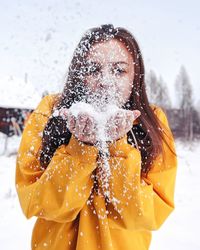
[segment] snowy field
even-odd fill
[[[161,228],[157,231],[153,232],[153,237],[150,250],[196,250],[200,249],[200,242],[198,238],[198,226],[200,221],[200,217],[199,213],[200,209],[200,184],[199,186],[200,173],[198,164],[200,163],[200,144],[198,140],[189,145],[178,140],[176,143],[179,158],[178,163],[178,172],[176,186],[176,192],[175,199],[176,207],[173,213],[168,218]],[[0,156],[0,181],[1,185],[0,192],[0,236],[1,250],[30,250],[30,245],[32,228],[36,219],[34,218],[27,220],[22,213],[15,190],[14,180],[15,182],[15,165],[16,155],[12,152],[16,152],[20,138],[11,138],[10,140],[8,149],[6,154]],[[2,154],[4,138],[1,136],[0,140],[1,140],[0,150]]]

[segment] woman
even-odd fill
[[[69,67],[65,85],[62,93],[44,97],[29,119],[24,130],[16,162],[16,186],[22,210],[27,218],[34,216],[38,217],[33,230],[32,239],[32,249],[64,250],[73,249],[83,250],[87,249],[120,250],[140,250],[149,249],[151,238],[151,231],[159,229],[169,215],[174,209],[174,193],[177,165],[174,139],[164,111],[156,105],[149,104],[145,90],[143,59],[138,45],[132,34],[124,28],[116,28],[108,24],[87,31],[78,44]],[[81,101],[100,107],[106,103],[112,102],[124,109],[109,118],[107,132],[112,140],[107,141],[110,155],[109,160],[111,175],[109,182],[109,197],[105,195],[101,177],[102,169],[101,160],[102,156],[97,147],[97,140],[95,122],[92,116],[86,112],[82,112],[76,119],[68,110],[73,103]]]

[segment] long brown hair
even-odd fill
[[[128,50],[132,55],[134,61],[135,73],[132,91],[129,100],[123,106],[123,108],[131,110],[135,109],[140,110],[141,115],[138,119],[138,124],[133,125],[132,130],[134,134],[142,156],[142,174],[147,174],[151,167],[152,162],[158,154],[162,154],[163,149],[162,140],[165,140],[162,130],[160,130],[160,124],[151,107],[148,100],[145,87],[145,73],[143,60],[141,52],[135,37],[127,30],[120,27],[114,28],[112,24],[106,24],[88,30],[83,36],[75,49],[71,63],[69,66],[67,73],[63,91],[58,97],[53,108],[59,108],[64,107],[68,108],[76,101],[80,101],[84,99],[85,94],[84,81],[84,77],[87,70],[86,62],[86,58],[91,47],[94,44],[112,39],[116,39],[125,44]],[[42,148],[42,153],[40,159],[42,166],[47,166],[57,147],[63,143],[68,143],[71,135],[64,124],[61,118],[57,119],[57,121],[49,120],[43,133]],[[136,143],[130,130],[127,134],[129,143],[136,146]],[[50,137],[51,133],[58,131],[57,127],[64,132],[54,134],[57,141],[51,142]],[[60,140],[58,140],[59,134],[62,135]]]

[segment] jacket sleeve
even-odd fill
[[[113,228],[135,230],[155,230],[159,229],[174,208],[174,197],[175,183],[177,168],[177,157],[169,149],[166,144],[162,142],[164,151],[162,155],[160,154],[153,162],[152,167],[147,176],[143,177],[141,174],[141,155],[138,149],[133,147],[127,143],[127,135],[114,145],[112,144],[110,147],[111,158],[110,159],[111,176],[110,183],[110,200],[112,201],[107,204],[109,223],[110,227]],[[161,129],[166,131],[166,139],[171,149],[175,151],[175,145],[173,136],[168,123],[166,115],[161,108],[157,107],[155,113],[161,122],[162,126]],[[102,185],[99,186],[103,189]]]
[[[16,161],[16,175],[15,180],[16,184],[16,188],[21,206],[24,214],[28,218],[35,216],[62,223],[72,221],[74,220],[86,202],[93,186],[93,182],[91,175],[96,166],[97,149],[93,146],[89,146],[82,143],[73,136],[72,135],[68,145],[63,144],[57,148],[49,164],[45,170],[42,170],[39,159],[39,153],[41,146],[41,136],[45,125],[48,119],[44,114],[45,113],[38,112],[42,106],[47,108],[47,100],[43,99],[38,107],[31,115],[24,129]]]

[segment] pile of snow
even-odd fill
[[[166,250],[170,249],[173,250],[179,249],[182,250],[200,250],[200,243],[197,236],[199,229],[199,225],[198,221],[200,208],[200,186],[199,182],[200,176],[199,166],[200,158],[200,145],[199,140],[196,140],[191,143],[187,142],[183,142],[178,140],[176,144],[177,148],[178,160],[178,167],[176,183],[175,192],[175,209],[162,226],[159,230],[153,232],[152,244],[150,250],[157,250],[155,249]]]
[[[93,119],[96,125],[97,139],[99,141],[105,142],[110,140],[109,136],[106,132],[107,127],[106,126],[110,118],[116,114],[118,112],[123,112],[125,111],[121,109],[114,105],[109,104],[104,107],[104,111],[96,110],[95,107],[90,104],[82,102],[76,102],[78,103],[73,103],[69,110],[72,114],[74,116],[77,118],[79,114],[85,112],[89,114]]]
[[[5,77],[0,77],[0,107],[4,107],[7,108],[11,107],[20,108],[24,108],[35,109],[41,99],[41,97],[30,82],[16,77],[10,76],[3,76]]]
[[[1,250],[8,250],[17,249],[24,250],[31,249],[30,243],[31,241],[31,234],[35,219],[27,220],[23,214],[20,206],[16,192],[15,185],[15,167],[16,155],[9,156],[11,157],[5,156],[0,156],[0,180],[1,184],[0,193],[0,234]]]
[[[9,156],[17,153],[20,143],[21,137],[20,137],[16,135],[11,136],[13,137],[8,137],[4,134],[0,132],[0,142],[1,140],[0,147],[0,155],[5,154],[3,155]]]

